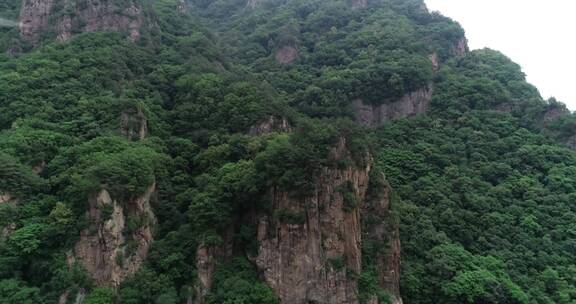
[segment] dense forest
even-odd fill
[[[28,0],[5,0],[0,3],[0,21],[30,18],[31,23],[0,23],[0,161],[0,303],[155,304],[198,303],[254,304],[347,303],[522,303],[576,304],[576,118],[557,99],[544,100],[533,85],[528,84],[520,67],[500,52],[488,49],[468,51],[463,29],[454,21],[426,8],[422,0],[101,0],[42,0],[49,14],[40,16]],[[289,269],[300,262],[273,267],[273,244],[283,247],[280,237],[311,238],[314,213],[342,219],[343,230],[328,230],[332,217],[323,220],[317,237],[322,239],[322,275],[345,287],[346,300],[322,299],[311,286],[303,299],[289,300],[274,268]],[[392,264],[395,248],[401,257],[399,283],[382,274],[383,264]],[[357,234],[357,251],[350,250],[347,234]],[[93,4],[99,7],[97,16],[86,13]],[[379,200],[390,205],[377,213]],[[287,248],[300,246],[294,241]]]

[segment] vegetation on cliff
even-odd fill
[[[197,247],[201,245],[227,248],[227,256],[215,267],[213,288],[204,299],[209,303],[277,304],[278,300],[253,261],[258,247],[254,213],[267,213],[297,225],[304,216],[271,209],[268,193],[273,186],[284,190],[294,197],[306,197],[315,191],[315,179],[326,168],[363,167],[374,160],[373,175],[383,172],[394,192],[393,213],[399,219],[402,244],[402,295],[405,303],[569,303],[576,301],[576,211],[573,204],[576,187],[576,153],[564,144],[574,145],[574,119],[557,100],[543,100],[536,89],[526,82],[519,66],[492,49],[467,52],[463,30],[454,21],[427,10],[421,0],[339,1],[303,0],[236,1],[158,0],[146,4],[147,20],[152,20],[143,39],[131,43],[124,33],[78,33],[68,42],[45,41],[35,49],[20,54],[17,28],[0,28],[0,171],[0,303],[57,303],[65,294],[70,301],[87,293],[85,303],[181,303],[198,295]],[[88,201],[104,188],[118,201],[130,201],[144,193],[153,182],[158,186],[152,204],[157,223],[152,244],[144,265],[117,288],[98,286],[73,255],[74,246],[87,226]],[[429,112],[368,130],[355,122],[352,101],[359,98],[373,105],[390,104],[408,93],[431,86],[435,89]],[[379,284],[375,256],[390,248],[367,237],[363,245],[365,267],[361,273],[347,273],[359,281],[359,300],[364,303],[376,296],[382,302],[390,298]],[[0,4],[0,18],[17,19],[19,0]],[[346,213],[358,207],[352,189],[344,187],[339,191],[348,196]],[[262,127],[271,117],[287,121],[289,128]],[[334,157],[336,146],[345,141],[347,154]],[[129,230],[142,223],[135,219],[128,219]],[[346,269],[344,262],[335,259],[332,266]],[[109,216],[113,211],[102,208],[101,213]]]

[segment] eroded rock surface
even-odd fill
[[[21,37],[29,41],[36,42],[40,39],[43,32],[48,26],[50,17],[54,3],[54,0],[23,0],[20,15],[20,21],[19,28]]]
[[[75,247],[75,256],[77,260],[94,280],[98,286],[118,287],[125,277],[136,272],[146,258],[153,239],[152,230],[156,221],[149,202],[155,192],[155,184],[152,184],[143,195],[129,201],[121,202],[112,198],[107,190],[103,190],[89,202],[90,206],[87,215],[90,227],[82,232],[80,240]],[[138,227],[131,231],[127,231],[127,220],[129,219],[138,221]]]
[[[140,37],[142,28],[144,24],[144,15],[143,10],[138,1],[90,0],[83,1],[61,0],[23,0],[20,14],[20,34],[23,39],[37,45],[45,36],[54,35],[59,41],[65,41],[71,38],[74,34],[101,31],[110,31],[123,32],[132,40],[136,40]]]
[[[196,291],[196,300],[194,303],[202,304],[206,303],[206,298],[213,286],[214,274],[218,263],[227,261],[233,254],[234,225],[230,225],[229,229],[223,235],[223,242],[219,245],[210,245],[202,244],[197,248],[196,255],[197,284],[194,287]]]
[[[138,109],[136,112],[125,111],[121,113],[120,122],[121,126],[120,129],[122,134],[126,137],[131,140],[140,140],[145,139],[148,135],[148,121],[142,110]]]
[[[283,133],[292,131],[292,127],[290,123],[287,119],[283,117],[269,116],[268,118],[259,124],[253,126],[249,128],[248,134],[252,136],[257,136],[271,133],[275,132],[279,132]]]
[[[256,264],[263,274],[265,281],[274,291],[282,303],[298,304],[313,303],[337,303],[341,304],[358,303],[358,289],[357,274],[362,273],[362,253],[361,249],[362,235],[362,207],[365,201],[368,188],[371,168],[371,162],[360,168],[350,166],[342,169],[325,168],[317,179],[314,193],[308,196],[299,198],[294,197],[282,189],[275,188],[270,192],[273,214],[259,216],[258,231],[259,250],[256,260]],[[340,147],[333,153],[338,156],[346,155],[346,151]],[[386,266],[386,278],[396,279],[388,275],[390,267]],[[383,236],[387,231],[381,231]],[[387,257],[383,255],[382,262]],[[387,204],[382,207],[388,208]]]
[[[9,193],[0,193],[0,204],[6,203],[11,201],[12,199],[12,195]]]
[[[456,57],[460,56],[464,56],[468,51],[469,50],[468,43],[466,37],[463,37],[457,41],[451,48],[450,51],[451,55]]]
[[[397,119],[425,113],[429,108],[432,97],[433,90],[431,86],[410,93],[404,96],[399,100],[391,103],[387,103],[379,105],[375,105],[364,103],[362,99],[358,99],[354,100],[352,106],[357,122],[369,126],[377,126]]]

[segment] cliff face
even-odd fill
[[[362,99],[358,99],[354,100],[352,106],[357,122],[369,126],[377,126],[397,119],[425,113],[429,107],[432,97],[433,90],[431,86],[429,86],[407,94],[397,101],[391,103],[387,103],[379,105],[365,104]]]
[[[358,303],[358,284],[356,274],[362,273],[362,211],[368,189],[371,165],[369,162],[364,168],[347,167],[342,169],[325,168],[317,179],[315,194],[301,198],[294,198],[287,192],[277,188],[271,190],[272,215],[261,215],[258,220],[258,232],[259,250],[256,260],[256,264],[263,274],[265,281],[275,292],[282,303],[338,303],[342,304]],[[391,269],[396,270],[397,261],[387,260],[388,256],[381,256],[383,274],[382,287],[396,294],[397,278],[389,275]],[[399,244],[398,233],[381,230],[379,235],[394,238]],[[343,142],[335,154],[346,153]],[[386,208],[390,207],[385,203],[379,207]]]
[[[270,116],[259,124],[251,126],[248,132],[249,135],[253,136],[257,136],[267,134],[274,132],[284,133],[292,131],[292,127],[290,123],[287,119],[283,117]]]
[[[455,57],[462,56],[463,56],[469,51],[468,42],[466,38],[467,37],[462,37],[452,46],[450,50],[450,54]]]
[[[198,280],[195,286],[196,296],[195,303],[204,304],[207,296],[213,287],[214,274],[216,270],[216,267],[219,262],[228,260],[233,254],[234,225],[230,225],[229,230],[225,232],[222,237],[223,241],[221,245],[212,245],[212,246],[201,244],[196,251],[196,267],[198,275],[197,276]]]
[[[132,40],[137,40],[140,36],[144,21],[144,12],[138,1],[130,1],[120,4],[113,0],[89,0],[83,1],[61,0],[23,0],[20,14],[20,36],[33,44],[37,44],[46,36],[54,34],[58,40],[65,41],[71,38],[74,34],[101,31],[113,31],[125,33]]]
[[[342,304],[358,304],[358,275],[363,271],[362,238],[367,237],[378,242],[383,249],[376,258],[377,262],[379,286],[391,295],[394,304],[402,303],[399,290],[400,260],[400,243],[397,223],[392,220],[390,209],[389,190],[387,186],[370,186],[372,163],[371,159],[363,167],[347,166],[343,168],[325,168],[316,179],[314,193],[304,197],[294,197],[288,192],[275,187],[270,190],[271,211],[265,214],[255,213],[241,219],[235,219],[229,230],[222,235],[223,243],[217,246],[200,245],[196,252],[196,264],[198,275],[195,303],[205,303],[205,298],[213,286],[213,278],[218,264],[232,257],[234,253],[233,243],[234,227],[239,221],[257,225],[258,254],[247,257],[255,263],[267,285],[273,290],[283,304],[333,303]],[[337,148],[333,149],[331,158],[337,160],[349,157],[345,141],[341,140]],[[375,295],[369,303],[379,304]]]
[[[43,32],[48,26],[50,17],[54,4],[54,0],[23,0],[20,15],[20,22],[19,27],[20,31],[20,35],[23,39],[34,42],[39,41]]]
[[[121,113],[120,118],[120,130],[122,135],[131,140],[140,140],[145,139],[148,135],[148,121],[141,109],[134,111],[129,111],[127,110]]]
[[[87,272],[95,281],[97,285],[102,286],[118,287],[125,277],[136,272],[147,256],[149,248],[153,240],[152,231],[156,221],[149,202],[155,192],[155,186],[153,183],[142,196],[122,203],[112,198],[107,190],[103,190],[94,198],[90,200],[87,216],[90,227],[82,232],[80,240],[75,247],[75,258],[83,265]]]

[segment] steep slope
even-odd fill
[[[243,303],[260,304],[339,303],[572,303],[575,296],[573,184],[576,152],[560,146],[574,144],[573,116],[556,100],[543,101],[535,88],[527,83],[519,67],[497,51],[485,50],[468,51],[463,30],[454,21],[427,10],[422,0],[263,0],[49,1],[10,1],[5,17],[22,19],[19,28],[1,30],[0,72],[0,303]]]

